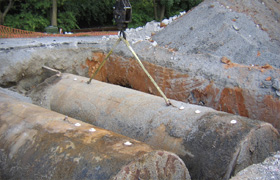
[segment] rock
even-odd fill
[[[280,89],[280,80],[278,79],[274,79],[273,82],[272,87],[279,91]]]
[[[261,87],[262,88],[270,88],[272,85],[272,81],[268,81],[264,80],[263,82],[262,80]]]
[[[229,180],[279,180],[280,178],[280,153],[279,151],[272,156],[267,158],[264,162],[257,164],[252,165],[237,173],[238,174]]]
[[[265,79],[267,81],[271,81],[272,78],[270,76]]]
[[[276,95],[280,97],[280,91],[276,91]]]
[[[237,31],[241,30],[240,29],[238,26],[234,25],[232,25],[233,29]]]

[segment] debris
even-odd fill
[[[265,81],[271,81],[271,77],[270,76],[266,78]]]
[[[184,106],[182,106],[178,109],[183,110],[184,110]]]
[[[126,141],[124,144],[124,145],[129,146],[133,145],[132,144],[130,141]]]
[[[91,132],[95,132],[97,130],[94,128],[90,128],[89,131]]]
[[[77,78],[74,78],[74,81],[77,81]]]
[[[264,64],[266,65],[262,66],[263,69],[272,69],[274,68],[270,65],[268,64]]]
[[[230,124],[231,123],[232,124],[236,124],[237,122],[237,120],[231,120]]]
[[[221,58],[221,62],[225,64],[229,64],[228,65],[232,63],[231,60],[224,56]]]
[[[229,180],[242,180],[246,179],[247,180],[251,179],[258,180],[279,180],[280,174],[280,151],[273,153],[262,162],[253,164],[240,171],[233,177]]]
[[[78,127],[82,125],[79,123],[75,123],[76,124],[74,125]]]
[[[240,29],[238,26],[234,25],[232,25],[233,29],[237,31],[241,30]]]
[[[280,80],[279,79],[275,79],[274,78],[272,87],[279,91],[280,89]]]
[[[61,74],[61,72],[57,70],[44,65],[45,66],[42,66],[43,69],[48,70],[52,72],[58,73],[57,74],[57,76],[60,76]]]
[[[168,25],[162,22],[160,24],[161,29],[162,28],[163,28],[167,26]]]
[[[145,39],[146,40],[150,40],[152,38],[150,36],[146,36]]]
[[[196,110],[195,112],[196,114],[200,114],[202,112],[200,110]]]
[[[66,117],[62,120],[69,122],[68,117],[69,116],[64,116]]]
[[[154,47],[157,46],[157,42],[155,41],[153,41],[152,44]]]
[[[184,12],[180,12],[180,16],[182,16],[186,14],[186,11],[182,11]]]
[[[272,86],[272,82],[270,81],[265,81],[267,80],[263,81],[262,80],[261,87],[262,88],[268,88]]]
[[[201,101],[200,100],[198,104],[202,106],[205,106],[205,102]]]

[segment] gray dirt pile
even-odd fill
[[[264,162],[258,164],[254,164],[237,173],[238,174],[229,180],[232,180],[275,180],[279,180],[280,176],[280,152],[276,152],[273,156],[268,157]]]
[[[269,64],[277,68],[280,68],[279,58],[280,60],[280,13],[280,5],[278,1],[258,1],[252,0],[244,1],[238,0],[234,1],[230,0],[222,0],[218,1],[208,0],[201,4],[190,12],[169,25],[163,30],[156,34],[153,38],[160,46],[164,46],[172,48],[181,53],[189,55],[204,54],[221,57],[226,56],[234,63],[249,65],[262,65]]]

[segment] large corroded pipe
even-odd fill
[[[175,101],[170,101],[177,107],[171,106],[166,106],[162,98],[118,86],[95,81],[90,84],[86,83],[88,79],[86,78],[69,74],[63,74],[59,77],[55,76],[47,80],[36,89],[32,94],[33,100],[44,106],[67,115],[122,134],[147,143],[157,148],[160,148],[177,153],[184,161],[191,175],[192,179],[228,179],[237,172],[252,164],[263,161],[271,152],[279,150],[278,141],[279,135],[277,130],[271,125],[267,123],[217,111],[210,108],[187,104]]]
[[[143,143],[121,135],[94,126],[65,116],[28,103],[21,102],[10,97],[0,92],[0,179],[94,179],[98,180],[105,179],[178,179],[191,180],[183,160],[173,153],[160,150],[155,150]]]

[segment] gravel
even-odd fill
[[[273,155],[274,156],[269,157],[263,162],[258,164],[254,164],[246,168],[238,173],[237,174],[235,177],[231,178],[231,180],[279,180],[280,178],[280,153],[278,150],[278,152]]]
[[[204,2],[187,14],[181,17],[156,34],[153,38],[160,46],[167,46],[178,51],[179,53],[183,53],[188,55],[205,54],[221,57],[226,56],[235,63],[249,65],[262,65],[269,64],[277,68],[280,68],[279,60],[280,58],[280,45],[279,41],[272,41],[268,33],[261,29],[260,25],[254,23],[254,20],[249,16],[243,13],[239,13],[232,10],[229,6],[225,6],[219,2],[210,0]]]

